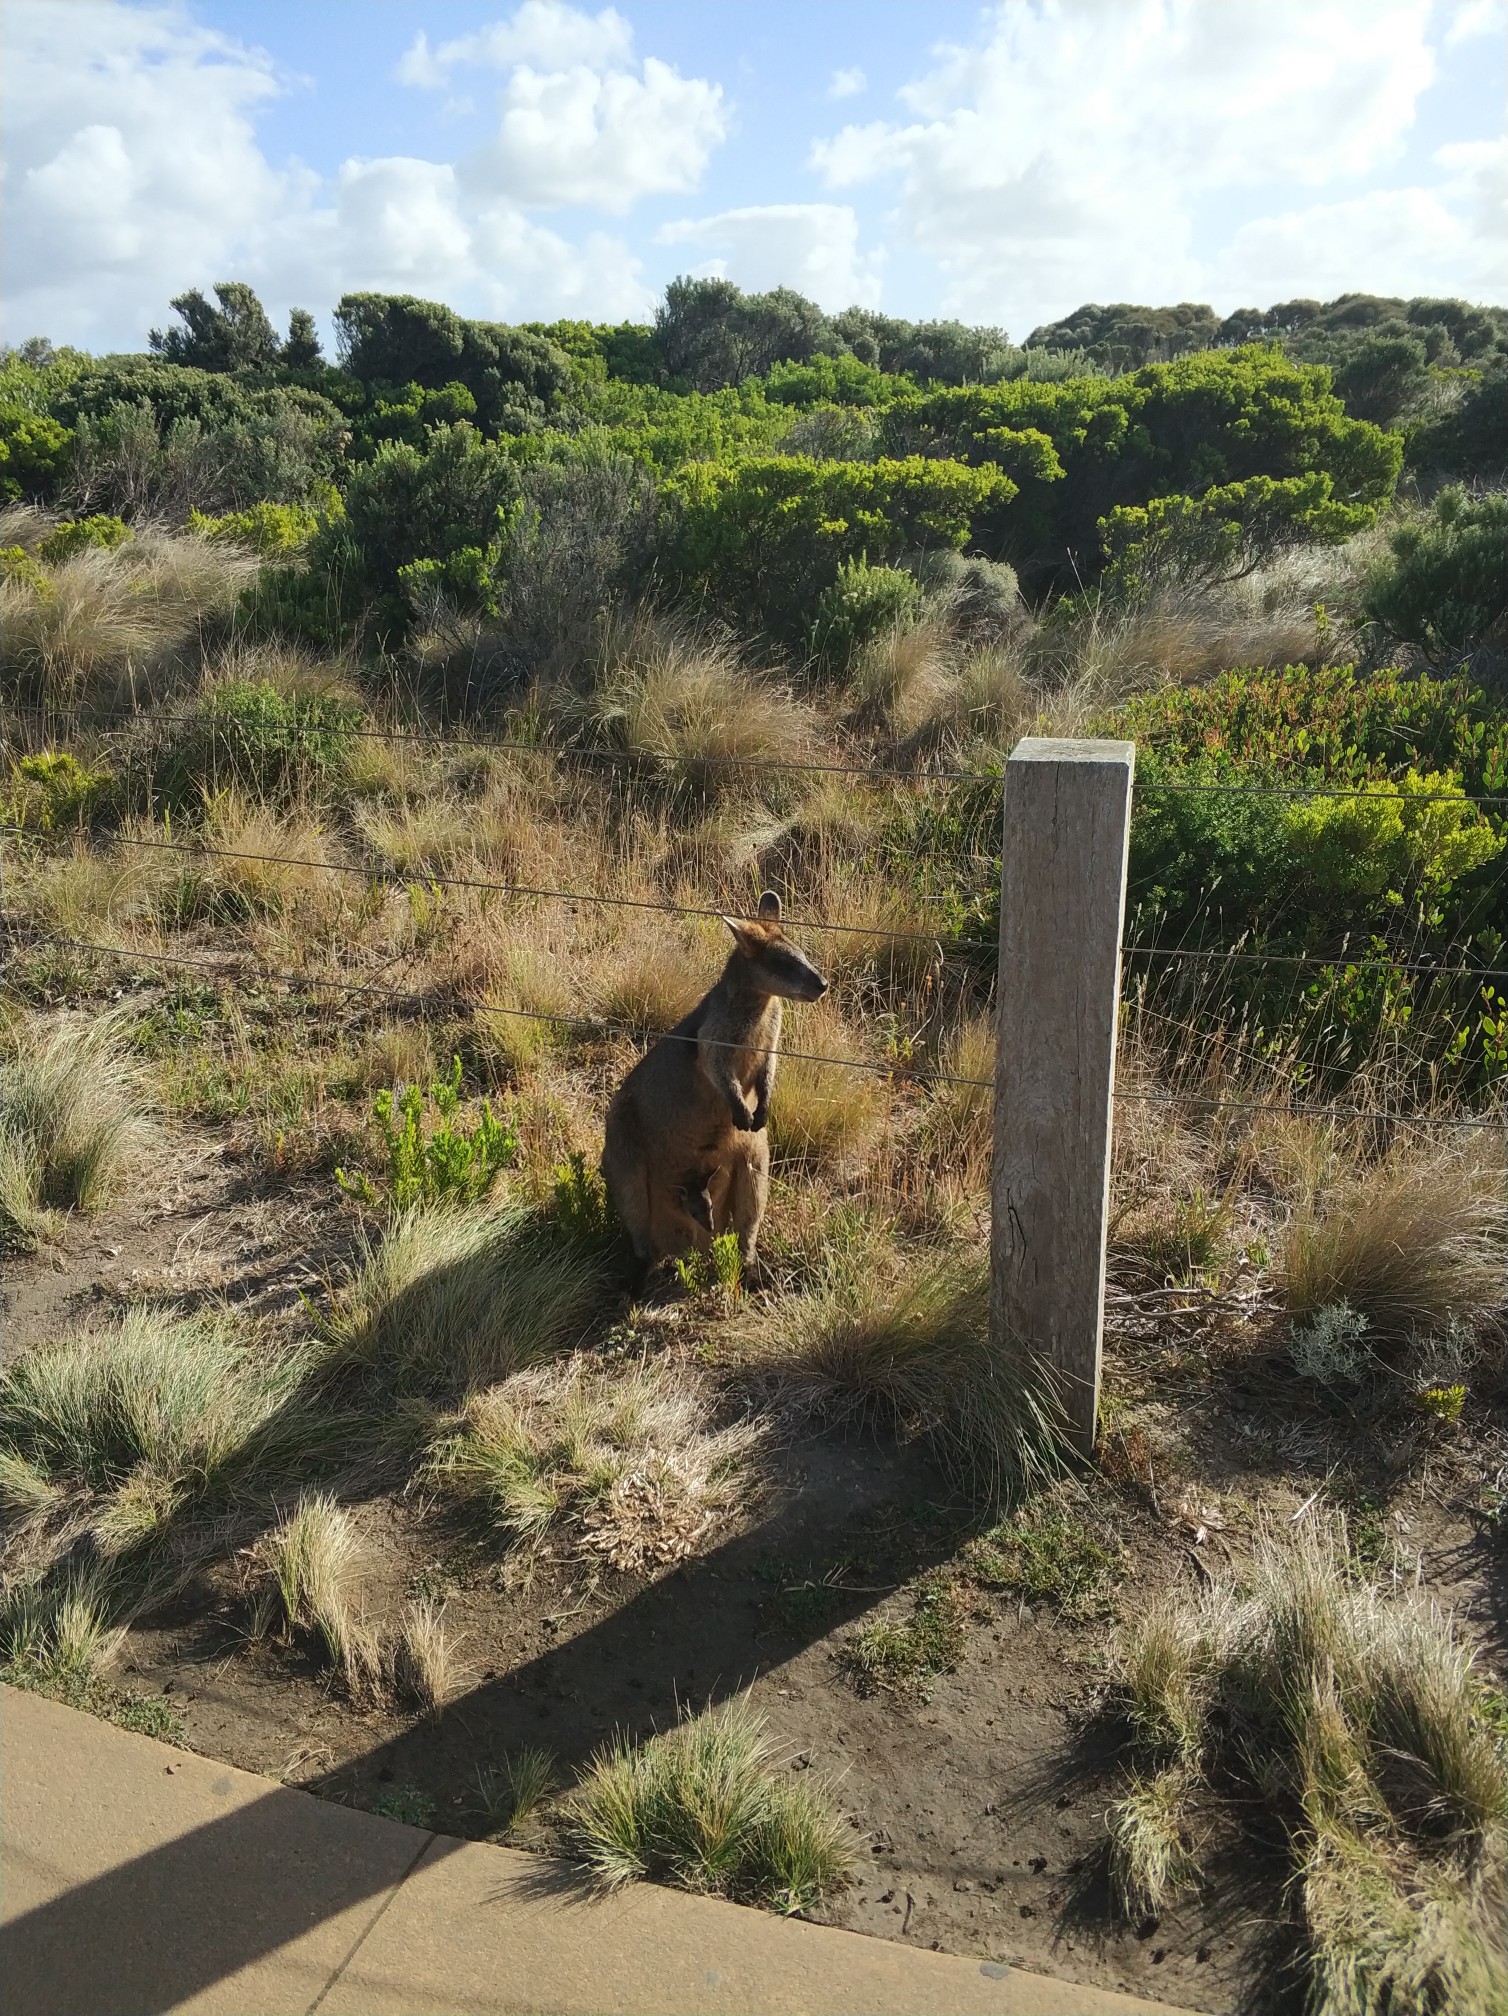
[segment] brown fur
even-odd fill
[[[753,1259],[768,1192],[769,1153],[766,1126],[781,1033],[782,998],[816,999],[828,984],[781,931],[779,898],[766,891],[755,920],[725,919],[736,941],[720,979],[696,1007],[652,1047],[628,1075],[609,1106],[601,1168],[608,1190],[640,1260],[649,1265],[709,1247],[713,1237],[733,1229],[745,1262]]]

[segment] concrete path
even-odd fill
[[[26,1693],[0,1688],[0,1977],[6,2016],[147,2016],[171,2010],[219,2016],[515,2016],[701,2016],[975,2016],[1094,2016],[1168,2006],[1061,1983],[993,1964],[926,1952],[647,1885],[589,1901],[556,1862],[407,1828],[130,1734]]]

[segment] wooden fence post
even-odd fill
[[[1061,1389],[1073,1444],[1088,1455],[1096,1430],[1103,1318],[1114,1069],[1134,754],[1131,742],[1028,737],[1018,744],[1007,764],[1005,781],[991,1240],[991,1331],[997,1349],[1026,1352],[1047,1367]]]

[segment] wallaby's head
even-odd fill
[[[828,983],[809,959],[788,940],[780,926],[781,904],[776,893],[767,890],[760,898],[756,920],[725,918],[736,944],[734,959],[748,962],[747,980],[762,993],[802,1001],[818,1000],[827,990]]]

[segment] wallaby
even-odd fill
[[[782,999],[816,1000],[829,984],[781,930],[779,896],[765,891],[755,920],[724,918],[736,942],[720,979],[691,1012],[651,1048],[626,1077],[608,1108],[601,1171],[639,1260],[649,1265],[709,1247],[713,1237],[734,1230],[745,1264],[753,1260],[768,1190],[769,1154],[766,1126],[781,1034]]]

